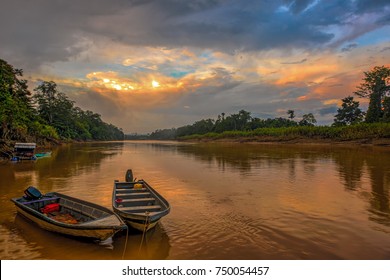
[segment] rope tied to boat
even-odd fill
[[[122,255],[122,260],[124,260],[124,258],[127,246],[129,232],[129,228],[127,226],[126,229],[126,236],[124,248]]]
[[[150,224],[150,218],[149,214],[150,215],[149,211],[146,211],[145,213],[146,217],[145,219],[145,223],[142,236],[140,245],[139,250],[140,253],[141,251],[141,250],[146,234],[148,228]]]

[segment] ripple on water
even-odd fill
[[[38,259],[42,259],[42,256],[39,251],[41,248],[37,244],[32,242],[28,242],[22,238],[21,238],[16,229],[7,227],[3,225],[0,225],[0,259],[5,260],[21,260]]]

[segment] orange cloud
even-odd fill
[[[340,68],[338,64],[323,64],[319,62],[318,64],[304,65],[299,65],[283,67],[283,69],[280,69],[280,75],[279,73],[280,78],[274,84],[281,85],[292,83],[303,83],[309,85],[322,83],[328,76],[338,72]]]

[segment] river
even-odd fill
[[[0,256],[1,260],[10,259],[110,260],[115,259],[180,259],[187,260],[238,259],[302,260],[334,259],[365,260],[390,259],[390,148],[353,146],[266,144],[154,142],[150,141],[124,141],[75,144],[64,145],[54,149],[50,157],[31,162],[1,162],[0,167]],[[131,167],[135,176],[148,182],[170,202],[171,212],[161,220],[157,227],[146,234],[142,241],[142,234],[132,233],[128,235],[120,233],[102,243],[82,241],[42,230],[18,214],[10,198],[22,196],[24,189],[31,185],[38,187],[44,193],[54,191],[84,199],[111,208],[111,196],[114,179],[124,180],[125,173]]]

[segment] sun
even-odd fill
[[[159,82],[158,82],[154,80],[152,82],[152,87],[155,88],[160,87],[160,86]]]

